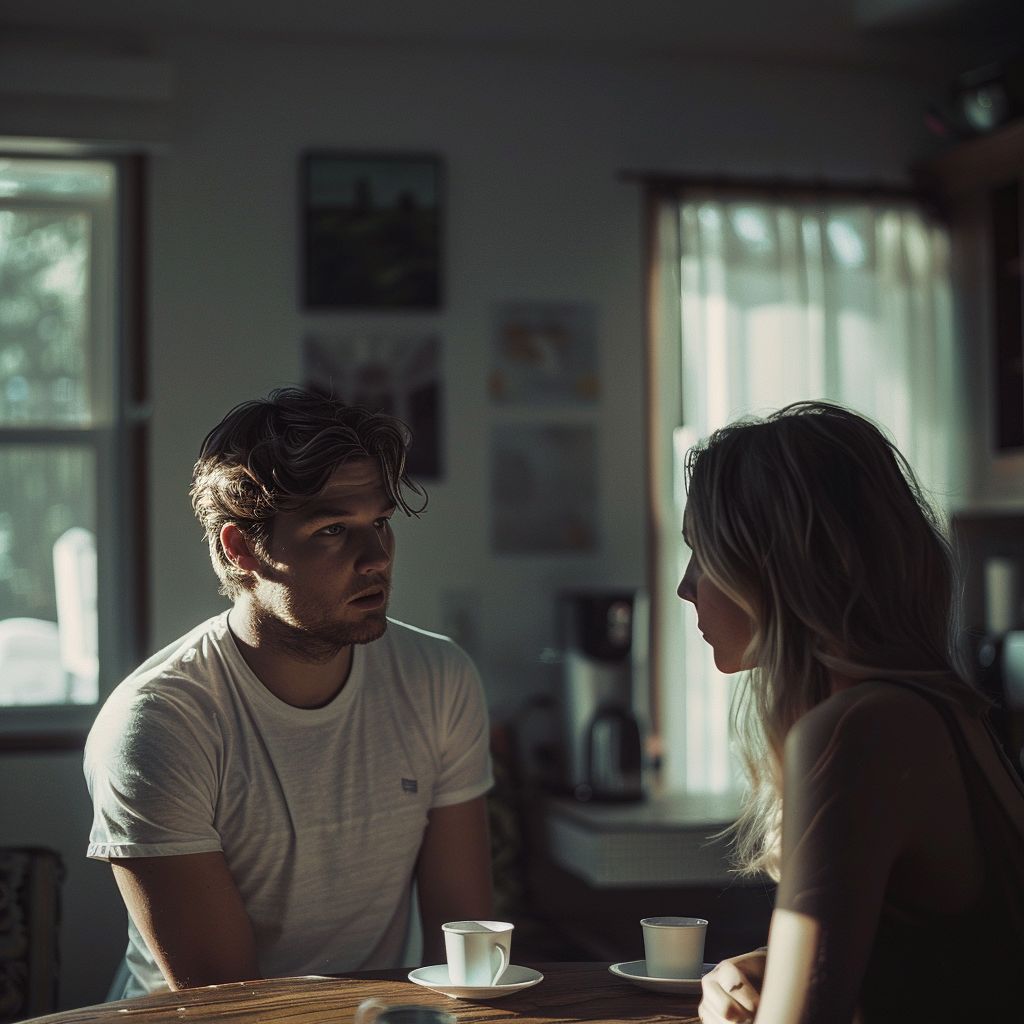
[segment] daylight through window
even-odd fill
[[[0,482],[0,706],[93,705],[99,698],[97,499],[108,457],[114,408],[116,168],[112,161],[0,158]]]
[[[675,590],[690,554],[679,533],[684,503],[683,456],[697,439],[745,414],[763,414],[800,399],[832,399],[867,415],[887,429],[939,506],[949,503],[958,474],[950,442],[957,416],[947,233],[910,200],[870,201],[838,197],[789,200],[733,193],[694,192],[659,200],[655,211],[656,243],[652,297],[652,479],[658,555],[655,589],[662,729],[669,786],[694,792],[726,792],[738,787],[738,771],[730,747],[728,713],[734,682],[716,671],[710,647],[701,640],[692,607],[676,599]]]

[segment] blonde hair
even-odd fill
[[[907,461],[876,425],[843,407],[825,402],[800,402],[766,417],[725,426],[689,451],[686,462],[688,495],[683,531],[704,575],[750,615],[755,629],[742,663],[747,666],[733,710],[733,723],[750,783],[742,814],[733,829],[735,859],[741,872],[779,875],[783,743],[790,728],[803,714],[831,695],[831,671],[859,678],[912,678],[972,712],[988,706],[984,698],[962,681],[956,642],[953,561],[949,544]]]

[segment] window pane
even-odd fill
[[[114,196],[115,171],[112,163],[105,161],[40,159],[12,157],[0,159],[0,198],[49,199],[61,201],[108,200]]]
[[[89,235],[90,218],[87,212],[24,212],[0,209],[0,425],[11,426],[88,424],[90,416],[87,388]]]
[[[111,280],[114,168],[110,163],[0,158],[0,427],[90,426],[109,417],[110,340],[107,336],[113,309]]]
[[[98,686],[95,518],[95,455],[91,449],[70,446],[0,445],[0,616],[0,705],[91,704],[98,700]]]

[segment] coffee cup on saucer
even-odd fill
[[[496,986],[510,964],[511,934],[514,926],[509,922],[487,921],[461,921],[445,923],[442,927],[444,933],[450,983],[454,985],[485,988]]]
[[[651,917],[642,920],[647,974],[651,979],[699,979],[702,974],[703,958],[707,921],[699,918],[679,917]]]

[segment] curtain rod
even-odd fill
[[[868,198],[908,199],[929,202],[935,202],[928,191],[913,185],[902,186],[878,182],[851,183],[834,181],[824,178],[801,180],[783,178],[745,178],[726,175],[685,175],[677,173],[625,169],[616,175],[621,182],[644,185],[650,192],[677,193],[688,191],[712,190],[748,193],[752,192],[773,194],[819,196],[823,195]]]

